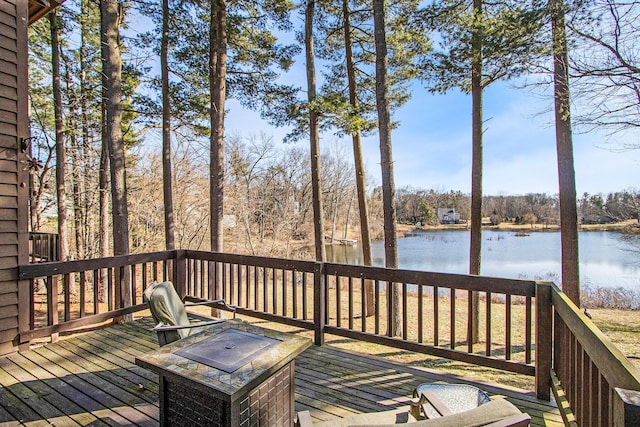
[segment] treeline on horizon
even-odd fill
[[[518,224],[531,224],[535,223],[552,224],[559,224],[560,210],[558,194],[529,193],[522,195],[483,195],[482,207],[483,217],[488,218],[494,226],[504,222],[512,222]],[[460,220],[465,223],[470,217],[471,196],[460,191],[440,191],[432,189],[418,189],[404,186],[397,191],[397,218],[400,223],[410,224],[435,225],[439,223],[437,213],[439,208],[455,209],[460,215]],[[584,192],[577,200],[578,219],[582,224],[595,223],[618,222],[640,218],[640,191],[632,189],[617,192],[592,194]]]

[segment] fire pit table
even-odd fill
[[[294,418],[294,358],[312,344],[308,339],[259,327],[234,319],[213,326],[193,336],[177,341],[148,354],[138,356],[134,363],[159,374],[160,426],[229,426],[238,427],[261,426],[292,426]]]

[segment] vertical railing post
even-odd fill
[[[557,377],[562,381],[566,364],[564,362],[564,357],[566,357],[565,330],[565,324],[561,317],[555,309],[553,312],[553,343],[552,347],[553,357],[553,364],[552,368]]]
[[[553,342],[552,341],[553,334],[551,333],[552,329],[552,293],[551,284],[547,282],[535,282],[536,305],[535,310],[536,314],[535,367],[535,379],[536,395],[538,399],[550,401],[551,375],[552,351]]]
[[[58,278],[51,276],[47,276],[46,282],[47,292],[47,325],[50,326],[58,324]],[[58,334],[56,333],[51,335],[51,342],[54,343],[58,340]]]
[[[175,253],[173,273],[173,279],[176,290],[181,299],[185,297],[187,288],[186,279],[186,269],[187,265],[186,255],[186,251],[182,250],[177,250],[173,252]]]
[[[63,280],[63,287],[64,303],[63,301],[64,309],[64,322],[71,320],[71,279],[70,274],[65,274],[62,276]]]
[[[386,301],[387,323],[387,331],[386,333],[388,337],[393,337],[395,334],[395,329],[396,321],[395,317],[394,304],[398,302],[394,300],[395,289],[395,283],[388,281],[386,284]]]
[[[614,397],[613,411],[614,427],[623,427],[640,426],[640,392],[636,391],[623,389],[619,388],[615,388]]]
[[[50,247],[53,249],[53,253],[50,258],[49,261],[66,261],[61,259],[60,258],[60,245],[61,243],[58,234],[54,234],[53,237],[53,241],[54,242],[50,243]]]
[[[326,321],[326,312],[325,310],[326,306],[325,291],[322,286],[324,282],[323,278],[324,272],[324,263],[315,263],[314,266],[314,324],[314,332],[315,344],[319,346],[324,345],[324,329]]]

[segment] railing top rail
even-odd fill
[[[362,266],[328,263],[322,263],[325,274],[384,281],[408,283],[419,285],[434,285],[445,288],[452,288],[476,291],[487,291],[512,295],[535,297],[535,281],[529,280],[513,279],[457,274],[440,273]],[[234,254],[186,250],[185,254],[186,258],[207,261],[249,265],[271,268],[313,272],[317,262]]]
[[[35,264],[21,265],[18,268],[18,276],[20,280],[37,278],[54,275],[64,274],[94,270],[105,268],[122,267],[140,263],[162,261],[176,258],[176,250],[167,251],[139,254],[133,254],[85,260],[47,262]]]
[[[35,232],[29,232],[29,236],[31,237],[36,236],[58,236],[58,233],[48,232],[43,232],[37,231]]]
[[[552,299],[555,310],[580,343],[583,349],[588,355],[612,388],[622,388],[631,390],[640,391],[640,370],[633,365],[625,356],[598,328],[557,286],[553,285]]]
[[[421,285],[426,285],[474,291],[490,292],[521,296],[534,297],[536,281],[530,280],[513,279],[483,276],[431,272],[351,265],[328,263],[324,263],[325,274],[336,275],[358,278]]]
[[[265,257],[246,255],[215,252],[201,251],[185,250],[186,259],[193,259],[216,262],[223,262],[235,264],[243,264],[262,267],[310,272],[314,272],[314,267],[316,263],[312,261],[294,260],[289,259]]]

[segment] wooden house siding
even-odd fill
[[[27,102],[27,2],[23,0],[0,0],[0,354],[14,350],[20,328],[19,303],[25,296],[25,290],[20,290],[17,272],[17,266],[25,255],[21,255],[27,233],[26,204],[27,200],[26,173],[20,165],[24,155],[19,151],[19,138],[29,136]],[[26,291],[28,297],[28,287]]]

